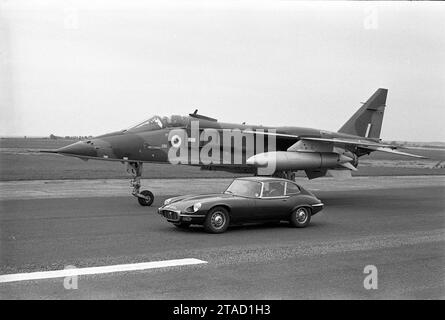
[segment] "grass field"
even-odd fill
[[[39,138],[0,138],[0,181],[19,180],[35,180],[74,179],[89,179],[130,178],[125,171],[125,166],[118,162],[112,162],[92,160],[85,161],[75,158],[32,152],[38,149],[55,149],[72,143],[76,140],[60,139],[54,140]],[[445,167],[439,162],[445,160],[445,149],[431,148],[423,148],[409,151],[413,153],[429,157],[431,159],[416,159],[375,152],[370,156],[362,157],[359,166],[359,171],[352,174],[357,176],[396,175],[445,175]],[[165,165],[161,164],[144,164],[144,178],[228,178],[246,174],[236,174],[224,172],[200,170],[198,167]],[[303,177],[304,172],[297,173]],[[433,167],[439,163],[438,168]]]

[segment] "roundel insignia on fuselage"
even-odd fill
[[[171,140],[171,143],[173,147],[178,148],[181,146],[182,142],[182,140],[180,136],[178,135],[174,135]]]

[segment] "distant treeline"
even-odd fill
[[[88,139],[93,137],[91,136],[67,136],[61,137],[63,136],[57,136],[53,134],[52,133],[49,137],[49,139],[55,140],[60,139],[64,139],[77,140]]]
[[[389,141],[391,142],[387,142],[390,144],[408,147],[421,147],[444,148],[445,146],[445,142],[420,142],[402,141]]]

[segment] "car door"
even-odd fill
[[[273,180],[269,181],[264,181],[262,193],[260,198],[256,199],[255,204],[256,214],[256,218],[263,220],[279,219],[283,218],[287,215],[290,210],[291,202],[289,202],[289,197],[285,193],[286,186],[286,182],[281,180]]]
[[[254,216],[256,215],[255,200],[261,195],[262,184],[257,181],[253,181],[246,179],[235,179],[228,187],[225,192],[227,194],[232,194],[232,197],[225,200],[231,209],[231,216],[232,222],[246,221],[255,220]]]
[[[255,198],[236,196],[231,199],[230,198],[231,216],[231,222],[235,223],[239,222],[252,220],[251,218],[253,213],[255,212]]]

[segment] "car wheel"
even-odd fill
[[[174,226],[181,229],[186,229],[190,227],[191,223],[181,222],[179,223],[173,223]]]
[[[305,207],[299,207],[293,211],[291,215],[290,222],[293,227],[302,228],[306,227],[310,222],[311,218],[311,211],[309,208]]]
[[[230,220],[230,218],[228,212],[225,208],[221,207],[215,207],[208,212],[204,225],[205,230],[210,233],[221,233],[225,232],[229,224]]]

